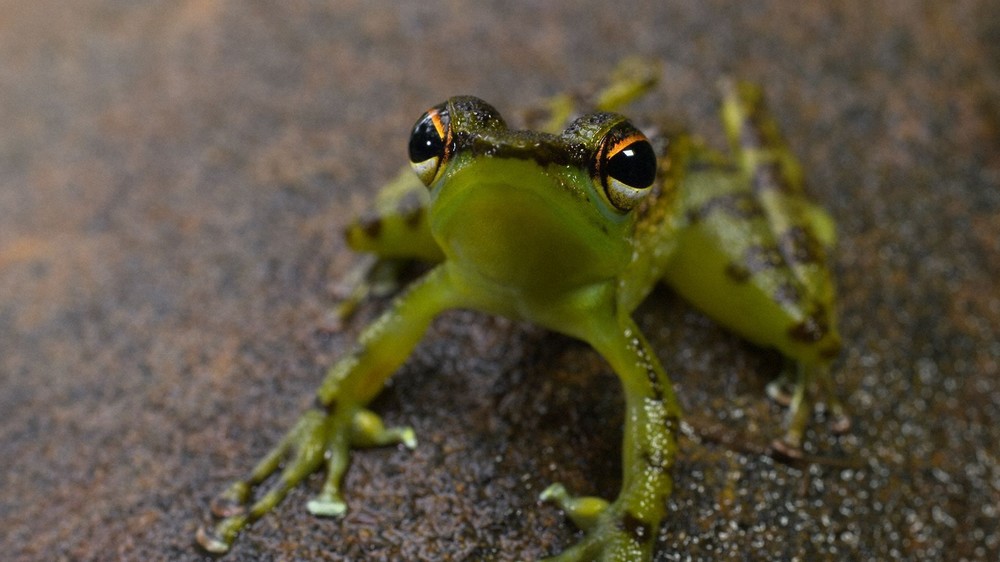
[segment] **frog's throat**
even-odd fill
[[[431,232],[451,262],[497,283],[532,293],[547,293],[615,278],[627,264],[631,253],[631,223],[618,214],[609,218],[594,197],[589,177],[585,172],[562,169],[556,174],[530,161],[482,157],[474,163],[446,176],[432,193],[431,214]]]

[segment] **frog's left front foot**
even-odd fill
[[[211,508],[214,515],[220,519],[212,528],[200,527],[196,536],[197,542],[208,552],[218,554],[227,552],[240,531],[276,507],[292,488],[325,464],[327,470],[326,481],[319,495],[308,502],[307,509],[315,515],[336,517],[345,514],[347,507],[340,493],[340,481],[347,466],[351,449],[401,443],[412,449],[417,444],[412,428],[385,428],[377,415],[363,408],[356,408],[353,413],[341,411],[330,412],[318,407],[306,411],[287,434],[254,468],[246,479],[235,481],[212,501]],[[256,501],[250,504],[255,488],[280,469],[281,472],[273,486]]]
[[[829,429],[837,436],[846,433],[851,428],[851,419],[846,409],[836,395],[829,368],[825,367],[810,367],[798,365],[796,378],[792,382],[787,375],[767,385],[767,394],[778,403],[788,407],[788,420],[786,424],[786,431],[783,436],[772,441],[771,447],[777,454],[790,459],[799,459],[803,457],[802,447],[805,431],[812,415],[814,405],[818,400],[826,405],[830,416]],[[814,390],[819,392],[819,400],[811,395]],[[791,392],[785,389],[791,386]]]
[[[562,484],[553,484],[541,493],[540,500],[555,502],[576,525],[586,532],[586,536],[578,543],[569,549],[553,557],[544,559],[544,562],[576,562],[591,561],[626,562],[650,560],[659,524],[659,518],[654,521],[646,521],[628,510],[621,499],[611,503],[596,497],[571,497]]]

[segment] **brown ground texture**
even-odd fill
[[[0,560],[204,560],[192,539],[213,494],[252,465],[308,404],[325,368],[387,303],[370,300],[341,331],[330,331],[331,285],[356,262],[339,233],[404,162],[408,128],[423,109],[454,93],[475,93],[507,112],[604,75],[625,55],[662,58],[665,82],[636,112],[666,114],[720,142],[712,84],[726,72],[765,84],[778,119],[808,172],[811,194],[837,217],[840,240],[834,257],[846,349],[835,376],[856,420],[850,436],[834,438],[817,422],[808,437],[819,462],[791,466],[759,453],[782,424],[782,411],[763,397],[763,386],[782,368],[776,354],[740,342],[665,289],[657,290],[635,315],[674,380],[694,433],[684,437],[667,518],[658,535],[656,560],[997,560],[1000,556],[1000,68],[1000,11],[994,1],[651,2],[629,7],[606,2],[424,2],[0,0]],[[532,560],[570,545],[579,534],[554,506],[537,504],[538,491],[556,479],[579,491],[612,497],[618,488],[622,406],[617,381],[602,360],[581,343],[528,326],[471,312],[450,312],[437,319],[421,345],[372,407],[390,422],[412,424],[421,441],[415,452],[390,447],[356,454],[345,483],[351,511],[343,520],[315,519],[303,507],[321,480],[315,476],[240,538],[227,560]]]

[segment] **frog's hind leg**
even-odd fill
[[[781,320],[769,334],[758,342],[775,347],[797,364],[793,381],[787,376],[768,387],[768,394],[780,402],[787,402],[789,409],[785,435],[773,442],[775,451],[783,456],[800,457],[804,432],[816,402],[825,404],[830,415],[832,431],[845,432],[851,425],[845,409],[837,397],[831,377],[830,365],[840,350],[840,337],[837,332],[835,309],[835,291],[827,256],[836,240],[834,221],[825,211],[808,199],[801,165],[790,150],[765,102],[760,87],[747,83],[726,79],[721,81],[723,122],[735,161],[746,178],[749,193],[754,199],[767,226],[765,234],[774,250],[769,267],[756,268],[760,287],[778,287],[771,295],[776,306],[769,307],[768,316]]]

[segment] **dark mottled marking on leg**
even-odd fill
[[[700,207],[688,211],[688,220],[693,223],[704,219],[713,213],[720,212],[728,216],[739,219],[751,219],[764,217],[764,211],[757,200],[751,194],[743,193],[728,193],[711,198],[704,202]]]
[[[636,542],[641,544],[652,539],[653,532],[651,524],[641,519],[629,511],[625,511],[620,522],[620,529],[624,531]]]
[[[670,467],[662,454],[656,454],[651,451],[643,450],[640,454],[643,462],[646,466],[648,470],[658,474],[662,474],[668,471]]]
[[[822,258],[821,244],[812,231],[801,226],[793,226],[784,232],[778,239],[778,245],[786,259],[792,264],[812,264],[819,263]]]
[[[773,299],[780,304],[785,305],[794,305],[801,302],[802,295],[800,290],[797,285],[789,281],[785,281],[778,286],[772,296]]]
[[[638,341],[634,340],[629,342],[629,344],[640,359],[642,368],[645,370],[648,382],[649,382],[651,391],[655,399],[662,402],[664,398],[664,390],[658,375],[643,346],[638,344]]]
[[[658,376],[654,368],[647,363],[647,358],[643,357],[643,359],[646,368],[647,378],[650,383],[653,394],[656,400],[662,402],[664,398],[664,391]]]
[[[785,261],[779,250],[776,246],[764,245],[755,245],[748,248],[744,251],[743,258],[743,266],[752,274],[773,269],[785,265]]]
[[[313,409],[319,410],[328,414],[333,412],[337,406],[337,402],[335,399],[330,401],[331,402],[326,405],[318,395],[314,399]]]
[[[654,450],[643,448],[640,453],[640,457],[648,470],[659,474],[663,474],[669,472],[673,465],[671,456],[662,450]],[[676,435],[680,427],[680,420],[678,416],[674,415],[667,415],[663,426],[669,434]]]
[[[728,278],[738,284],[742,284],[748,282],[751,277],[750,271],[745,267],[736,263],[729,263],[725,269],[725,273]]]
[[[792,339],[803,343],[814,343],[823,339],[828,332],[829,328],[824,318],[819,315],[814,314],[789,328],[788,333]]]
[[[381,217],[373,214],[367,214],[359,219],[359,225],[364,234],[371,239],[377,239],[381,233],[383,225]]]
[[[665,417],[664,426],[670,434],[675,434],[679,431],[681,423],[679,416],[671,414]]]
[[[818,355],[825,360],[833,360],[841,353],[842,345],[839,340],[826,345],[819,350]]]

